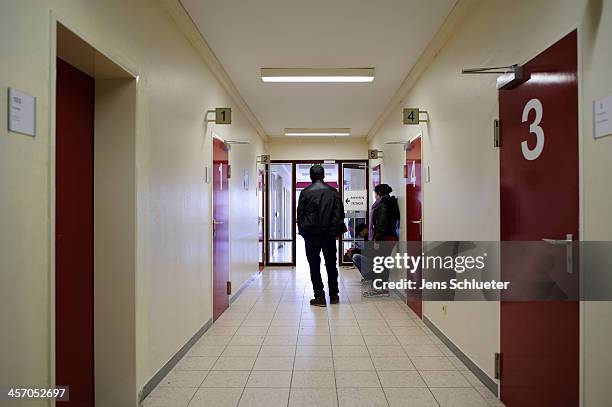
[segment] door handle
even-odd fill
[[[411,223],[416,224],[420,225],[419,226],[419,232],[422,237],[422,221],[420,218],[419,220],[415,220],[411,221]]]
[[[565,239],[558,240],[554,239],[544,238],[542,240],[550,244],[560,246],[565,245],[566,249],[566,269],[567,273],[572,274],[573,272],[573,234],[567,234]]]
[[[217,221],[213,219],[212,221],[213,229],[213,234],[217,233],[216,232],[216,226],[219,225],[224,224],[224,222],[222,221]]]

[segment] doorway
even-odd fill
[[[565,260],[565,250],[572,250],[571,241],[578,236],[579,213],[577,35],[575,30],[525,64],[524,71],[529,80],[513,89],[499,91],[500,128],[502,137],[500,160],[501,241],[529,241],[528,249],[538,246],[538,250],[522,250],[519,256],[510,252],[502,242],[501,261],[501,276],[503,281],[516,281],[525,278],[530,282],[527,288],[533,288],[533,282],[554,288],[555,280],[545,281],[554,274],[542,260],[544,255],[559,254]],[[501,301],[500,307],[501,387],[501,400],[508,406],[579,406],[579,302],[559,299],[555,300]],[[567,278],[578,271],[572,269],[575,263],[564,265],[564,273]],[[542,242],[543,239],[555,239],[551,243],[562,242],[557,245]]]
[[[362,246],[365,239],[357,234],[357,228],[362,224],[369,224],[369,219],[368,190],[369,178],[367,162],[363,161],[348,162],[343,160],[339,165],[340,183],[342,185],[341,192],[345,210],[345,222],[347,230],[339,239],[339,263],[341,266],[346,265],[352,265],[352,258],[346,254],[349,248]]]
[[[320,160],[311,160],[307,161],[302,161],[294,162],[296,176],[295,189],[295,196],[296,194],[294,212],[297,219],[297,206],[301,192],[306,188],[311,185],[312,182],[310,178],[310,168],[316,164],[323,166],[325,174],[324,180],[326,183],[334,188],[338,189],[340,184],[338,165],[334,162],[327,162]],[[295,238],[296,253],[299,253],[296,258],[296,265],[299,260],[301,264],[307,264],[307,260],[305,250],[305,242],[302,236],[296,233]]]
[[[296,247],[295,240],[296,236],[295,225],[295,165],[290,162],[275,162],[268,165],[267,174],[267,191],[266,195],[267,209],[266,214],[267,218],[266,223],[266,245],[267,249],[266,264],[278,266],[295,266]]]
[[[319,164],[325,168],[325,182],[339,190],[343,199],[351,193],[355,196],[363,195],[365,205],[345,211],[345,221],[348,231],[338,240],[339,265],[352,264],[349,258],[343,258],[346,251],[349,247],[362,239],[353,235],[353,231],[359,223],[367,223],[369,212],[369,181],[367,160],[294,160],[278,161],[274,160],[266,167],[266,177],[264,223],[266,228],[263,248],[267,249],[264,258],[267,266],[296,266],[297,258],[304,260],[305,256],[296,256],[297,248],[303,248],[303,240],[297,233],[295,222],[297,205],[301,191],[311,184],[309,172],[312,165]]]
[[[77,406],[136,406],[138,401],[136,378],[136,283],[136,170],[135,142],[136,128],[136,77],[54,19],[52,23],[57,31],[51,50],[54,57],[52,70],[57,74],[51,81],[51,112],[55,117],[55,126],[51,138],[51,244],[53,257],[52,288],[53,315],[51,329],[52,369],[53,385],[70,387],[70,401],[58,401],[56,405]]]
[[[406,149],[405,177],[406,181],[406,214],[407,248],[410,255],[419,256],[422,252],[422,216],[423,210],[422,205],[423,201],[422,184],[422,137],[419,135],[411,140]],[[422,291],[419,289],[407,290],[407,305],[422,319]],[[422,270],[420,267],[413,273],[409,273],[407,278],[415,282],[420,288],[422,275]]]
[[[221,314],[229,307],[229,291],[228,287],[229,281],[229,182],[228,178],[229,158],[228,149],[224,141],[214,136],[213,141],[213,167],[212,171],[213,191],[213,217],[212,221],[213,239],[213,321],[216,321]]]

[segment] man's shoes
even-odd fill
[[[326,307],[326,301],[325,296],[320,296],[322,297],[315,297],[315,298],[310,300],[310,305],[315,306],[322,307]]]
[[[330,304],[338,304],[340,302],[339,295],[333,295],[335,296],[330,296]]]

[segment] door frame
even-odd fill
[[[262,196],[258,196],[258,212],[259,210],[259,206],[261,201],[262,209],[262,241],[261,239],[262,246],[260,250],[258,246],[258,256],[261,256],[262,261],[258,262],[259,271],[261,271],[265,268],[266,264],[267,249],[266,244],[266,220],[266,216],[267,178],[267,164],[262,165],[258,163],[256,167],[257,179],[257,183],[258,193],[261,193]],[[260,170],[261,172],[261,191],[259,191],[260,175]],[[258,237],[258,244],[259,242],[259,236]]]
[[[364,164],[366,193],[366,211],[365,217],[366,223],[369,228],[370,216],[370,174],[369,159],[362,160],[353,159],[349,160],[337,160],[338,170],[338,177],[339,191],[341,195],[341,199],[344,200],[344,183],[343,164]],[[343,249],[344,243],[342,236],[338,239],[338,266],[348,266],[353,264],[352,261],[348,262],[343,261],[344,257]],[[353,228],[356,228],[356,223]]]
[[[123,280],[114,279],[117,297],[121,302],[130,305],[126,310],[126,314],[133,322],[119,332],[115,329],[112,336],[105,336],[99,324],[103,324],[102,318],[96,318],[96,312],[113,313],[113,305],[104,303],[104,307],[98,306],[96,289],[110,290],[110,284],[102,286],[96,284],[97,266],[96,253],[112,250],[112,244],[106,244],[96,241],[96,208],[100,206],[96,197],[96,180],[100,175],[97,169],[99,163],[106,164],[106,160],[96,156],[96,138],[101,132],[106,136],[109,129],[100,128],[95,124],[103,118],[94,107],[94,316],[94,359],[97,352],[117,356],[107,358],[105,363],[94,362],[94,400],[103,404],[105,392],[112,391],[113,397],[121,403],[134,406],[138,405],[138,392],[136,380],[136,349],[135,345],[136,289],[136,193],[135,189],[136,177],[135,168],[136,156],[137,112],[139,85],[139,69],[93,41],[96,37],[59,14],[52,9],[49,14],[49,97],[48,124],[49,128],[48,165],[49,178],[48,183],[48,278],[49,360],[48,364],[49,386],[56,386],[56,278],[55,257],[56,211],[56,98],[56,62],[58,58],[65,59],[66,47],[60,49],[60,42],[69,40],[71,55],[75,58],[84,53],[107,62],[99,71],[87,72],[97,81],[113,78],[124,79],[130,83],[130,92],[117,97],[117,101],[125,106],[129,105],[130,110],[123,113],[128,121],[113,129],[116,134],[129,135],[130,151],[123,151],[129,159],[130,172],[131,176],[125,178],[118,195],[122,205],[133,206],[129,214],[129,240],[133,250],[130,257],[118,255],[125,266],[129,267],[128,284]],[[102,365],[107,365],[115,362],[120,363],[125,374],[119,378],[116,374],[96,370]],[[127,345],[122,346],[123,353],[117,352],[113,337],[116,341],[129,340]],[[76,68],[85,71],[79,64],[74,64]],[[114,353],[107,351],[114,348]],[[83,64],[88,62],[85,57]]]
[[[266,163],[264,176],[265,182],[264,217],[264,260],[265,266],[283,266],[296,267],[296,207],[296,201],[295,197],[296,191],[296,163],[291,160],[271,160],[270,164],[291,164],[292,180],[291,213],[292,219],[291,218],[292,229],[291,238],[292,246],[292,261],[288,262],[270,263],[269,236],[269,220],[270,194],[268,189],[270,185],[269,181],[270,165]]]
[[[266,267],[271,266],[284,266],[295,267],[297,259],[296,257],[297,239],[296,210],[297,206],[296,191],[296,170],[297,164],[325,164],[325,161],[333,161],[320,159],[306,160],[302,159],[298,160],[287,160],[278,159],[269,161],[272,164],[291,164],[293,180],[292,187],[292,262],[280,263],[270,263],[269,258],[269,199],[270,195],[268,190],[269,186],[269,165],[265,165],[265,176],[264,221],[264,262]],[[369,171],[369,162],[366,157],[365,159],[341,159],[333,160],[337,167],[338,175],[338,189],[343,198],[343,183],[342,164],[347,163],[361,163],[365,164],[366,180],[367,208],[366,213],[366,218],[369,222],[370,195],[370,187],[369,182],[370,178]],[[339,239],[337,244],[338,256],[338,266],[349,265],[352,263],[342,262],[342,239]]]

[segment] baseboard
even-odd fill
[[[256,273],[252,274],[230,298],[230,305],[234,303],[244,291],[247,288],[258,278],[261,273],[262,272],[258,270]]]
[[[407,300],[407,296],[406,295],[405,290],[398,290],[396,289],[392,292],[405,302]]]
[[[143,386],[139,393],[139,404],[150,394],[153,389],[157,386],[185,355],[191,348],[212,325],[212,319],[209,319],[181,348],[147,383]]]
[[[423,316],[423,321],[428,328],[454,353],[457,358],[461,360],[472,373],[496,396],[498,395],[498,383],[492,379],[466,355],[443,333],[436,326],[436,325],[425,316]]]

